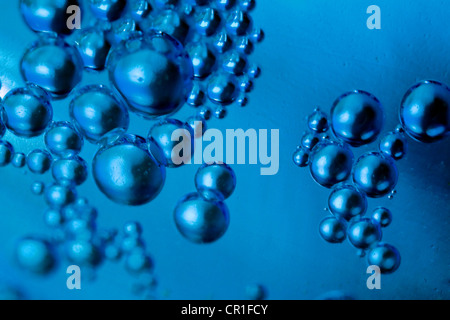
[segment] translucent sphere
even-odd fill
[[[305,148],[301,147],[297,147],[293,154],[293,163],[299,167],[305,167],[309,165],[309,159],[310,155],[309,151]]]
[[[30,85],[30,87],[13,89],[6,95],[2,103],[2,117],[5,124],[8,129],[17,136],[28,137],[38,136],[44,132],[51,121],[52,120],[53,112],[47,93],[43,90],[36,86]]]
[[[319,133],[323,133],[327,131],[329,127],[328,117],[326,113],[322,111],[318,108],[316,108],[312,114],[308,117],[308,128],[312,130]]]
[[[221,10],[228,10],[232,8],[236,3],[236,0],[215,0],[216,7]]]
[[[354,184],[368,196],[374,198],[381,197],[393,191],[398,181],[398,171],[395,163],[391,158],[376,152],[369,152],[360,157],[355,164],[352,175]]]
[[[11,162],[14,152],[13,146],[8,142],[6,141],[0,140],[0,167],[6,166],[7,165]]]
[[[395,160],[399,160],[403,158],[407,151],[407,140],[405,136],[401,133],[395,132],[391,132],[384,135],[380,140],[379,144],[379,148],[380,152],[386,155],[391,157]]]
[[[91,10],[95,16],[99,19],[111,21],[117,20],[121,16],[124,9],[126,5],[126,0],[89,0]]]
[[[77,50],[60,39],[45,38],[35,42],[26,52],[21,61],[21,71],[22,75],[25,80],[38,86],[48,91],[56,97],[63,97],[70,93],[73,88],[81,81],[83,68],[83,62]]]
[[[126,255],[125,260],[125,266],[128,271],[132,273],[140,273],[142,272],[151,270],[152,266],[153,266],[151,258],[147,255],[145,253],[142,249],[138,248],[140,249],[134,249],[132,250]]]
[[[382,227],[386,227],[390,225],[392,221],[392,214],[390,210],[386,208],[382,207],[377,207],[372,213],[372,217],[371,215],[372,220],[379,224]]]
[[[378,224],[367,218],[362,218],[358,220],[351,223],[347,231],[347,235],[349,240],[353,246],[359,249],[367,249],[373,246],[381,240],[382,236],[381,228]]]
[[[123,42],[112,50],[108,58],[109,77],[115,87],[122,95],[129,105],[131,110],[144,117],[151,118],[167,115],[175,112],[185,103],[186,99],[192,88],[192,65],[187,54],[180,43],[169,35],[153,32],[144,37],[133,38]]]
[[[330,243],[342,243],[346,238],[346,223],[342,220],[335,217],[327,217],[320,223],[319,228],[319,232],[322,238],[326,241]]]
[[[137,0],[132,2],[131,7],[131,15],[134,20],[139,22],[140,21],[145,18],[152,12],[152,8],[148,0]]]
[[[20,0],[20,11],[27,25],[34,31],[38,32],[55,33],[59,35],[70,35],[74,30],[67,28],[67,20],[68,16],[66,12],[69,6],[74,5],[79,6],[79,1],[75,0],[61,0],[57,1],[41,0]]]
[[[254,52],[254,47],[253,43],[248,37],[244,36],[245,37],[240,37],[237,41],[235,48],[237,51],[238,52],[242,54],[249,55]]]
[[[44,136],[45,144],[47,148],[51,153],[57,157],[68,158],[77,155],[81,151],[83,144],[83,138],[77,131],[70,122],[62,121],[53,123],[49,129]]]
[[[250,284],[252,285],[247,285],[245,289],[246,297],[250,300],[264,300],[267,296],[267,292],[264,286],[257,284]]]
[[[210,8],[205,8],[196,13],[195,18],[195,25],[198,33],[205,36],[211,36],[215,34],[219,27],[221,23],[221,19],[220,15],[216,9]]]
[[[316,182],[325,187],[329,188],[338,183],[346,180],[350,175],[352,169],[353,159],[353,154],[350,149],[338,143],[330,141],[325,141],[318,144],[313,150],[310,155],[310,171],[313,178]]]
[[[182,198],[178,203],[174,212],[174,218],[178,231],[188,240],[195,243],[211,243],[221,238],[226,231],[229,225],[229,212],[227,207],[223,202],[207,200],[202,197],[197,193],[191,193]]]
[[[91,85],[82,88],[75,93],[69,107],[71,119],[79,131],[86,139],[92,143],[96,143],[111,142],[117,139],[127,131],[129,124],[129,116],[128,111],[124,104],[120,102],[110,89],[102,85]]]
[[[48,152],[44,150],[36,149],[31,152],[27,155],[27,159],[26,162],[28,167],[31,172],[38,174],[42,174],[48,171],[49,170],[52,163],[52,157]]]
[[[254,9],[256,5],[256,0],[237,0],[239,1],[239,5],[242,10],[246,11],[250,11]]]
[[[355,90],[344,94],[335,101],[331,110],[331,123],[334,134],[338,138],[354,147],[358,147],[369,143],[375,140],[381,131],[383,124],[383,110],[380,101],[374,96],[367,92]]]
[[[68,205],[72,203],[76,200],[77,195],[75,190],[72,186],[55,183],[46,188],[44,193],[45,199],[48,205],[53,208],[60,208]]]
[[[222,66],[223,70],[231,74],[236,75],[238,76],[243,75],[246,70],[248,62],[246,57],[235,50],[231,50],[222,55]]]
[[[193,66],[194,76],[198,78],[205,78],[211,74],[216,63],[216,58],[214,54],[208,47],[205,42],[197,42],[195,43],[191,43],[186,46],[187,51],[191,60]]]
[[[46,241],[42,239],[33,237],[27,237],[20,240],[17,245],[15,251],[16,259],[20,267],[37,274],[47,274],[55,267],[56,261],[52,246]]]
[[[354,218],[358,216],[363,216],[367,209],[367,200],[365,195],[359,191],[352,185],[344,184],[336,187],[331,193],[328,199],[328,206],[331,212],[336,216],[349,221]]]
[[[235,76],[225,73],[217,73],[208,78],[208,84],[207,93],[210,100],[214,103],[222,105],[229,105],[235,101],[239,93],[239,85]]]
[[[50,208],[45,211],[44,216],[44,221],[47,226],[53,228],[61,227],[64,221],[63,217],[60,211],[61,210],[55,209]]]
[[[181,43],[185,43],[186,38],[189,33],[189,26],[180,16],[176,11],[170,10],[165,10],[157,15],[152,21],[152,28],[159,31],[163,32],[171,36],[176,39]]]
[[[205,93],[202,88],[200,84],[196,82],[195,81],[192,89],[188,97],[186,102],[191,106],[196,107],[198,107],[204,104],[205,100]]]
[[[214,47],[219,53],[223,53],[228,51],[231,47],[232,45],[232,41],[231,39],[226,32],[218,32],[214,37],[213,43]]]
[[[76,47],[83,61],[85,68],[96,70],[100,70],[104,69],[106,62],[107,56],[110,50],[111,46],[107,39],[106,39],[104,31],[102,29],[93,27],[95,28],[84,29],[80,34],[76,40]]]
[[[43,192],[45,188],[45,186],[43,182],[37,181],[32,183],[31,188],[32,193],[36,195],[41,195]]]
[[[147,140],[149,152],[155,157],[157,161],[165,166],[172,168],[178,167],[190,161],[194,151],[194,133],[189,125],[178,120],[174,119],[166,119],[158,122],[150,129]]]
[[[124,224],[123,230],[124,234],[128,237],[136,237],[136,238],[141,236],[143,230],[141,225],[139,222],[131,221],[133,222],[128,222]]]
[[[66,243],[66,254],[68,259],[73,263],[81,266],[86,265],[96,266],[101,262],[102,258],[99,248],[92,243],[88,241],[84,240],[76,240]]]
[[[450,88],[445,84],[435,81],[421,81],[408,90],[403,99],[400,108],[400,120],[403,127],[409,136],[420,142],[429,143],[441,140],[450,134]]]
[[[226,28],[228,32],[232,35],[237,36],[245,36],[251,27],[252,26],[252,22],[250,17],[246,12],[239,10],[235,10],[228,15],[226,22]]]
[[[140,137],[126,134],[125,136],[118,140],[113,144],[101,148],[96,154],[93,160],[92,169],[92,173],[98,187],[108,198],[117,203],[128,205],[141,205],[147,203],[156,197],[162,189],[165,179],[165,167],[159,164],[147,150],[147,145],[144,139]]]
[[[303,135],[301,141],[301,146],[310,151],[321,141],[321,137],[318,135],[314,133],[308,132]]]
[[[234,172],[231,167],[224,163],[220,164],[215,163],[213,164],[205,164],[199,168],[195,176],[195,183],[198,193],[208,200],[222,201],[228,198],[233,192],[236,186],[236,177]]]
[[[15,152],[17,153],[14,153],[11,160],[11,163],[14,167],[19,168],[23,168],[26,163],[26,158],[25,154],[20,152]]]
[[[61,183],[66,182],[74,183],[75,185],[79,185],[86,181],[88,173],[87,168],[87,164],[85,160],[78,156],[74,156],[74,157],[66,159],[59,159],[53,162],[52,169],[52,175],[55,180],[56,181]]]
[[[384,243],[379,243],[376,247],[371,250],[367,256],[367,260],[369,265],[377,265],[380,269],[381,273],[385,274],[389,274],[395,272],[399,268],[401,261],[401,257],[399,252],[394,246]]]

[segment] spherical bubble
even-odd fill
[[[235,36],[245,36],[250,28],[252,24],[250,16],[247,13],[240,10],[235,10],[228,15],[226,22],[226,28],[229,33]]]
[[[105,66],[106,60],[111,47],[111,45],[107,40],[104,32],[102,29],[93,27],[95,28],[84,29],[79,35],[76,41],[76,47],[83,61],[85,68],[96,70],[103,70]]]
[[[343,94],[335,101],[331,110],[331,123],[334,134],[340,139],[354,147],[358,147],[369,143],[375,140],[381,131],[383,124],[383,110],[380,101],[374,96],[369,93],[358,90]]]
[[[211,0],[186,0],[187,3],[198,6],[204,6],[209,4]]]
[[[255,42],[262,42],[264,40],[265,36],[265,34],[263,30],[259,28],[254,28],[256,29],[253,29],[250,35],[251,39]]]
[[[310,171],[313,178],[316,182],[325,187],[329,188],[338,183],[346,180],[350,175],[352,169],[353,159],[353,154],[351,150],[344,145],[331,141],[323,141],[316,146],[312,151],[310,155]]]
[[[245,94],[241,94],[237,97],[236,101],[237,105],[241,107],[244,107],[248,105],[249,101]]]
[[[64,226],[64,231],[68,239],[84,240],[88,241],[91,240],[96,229],[96,225],[94,221],[84,219],[80,218],[75,218],[66,220]]]
[[[148,0],[136,0],[131,3],[131,15],[134,20],[139,22],[141,20],[146,18],[151,13],[153,9]]]
[[[226,32],[218,32],[214,37],[213,43],[214,47],[219,53],[223,53],[227,51],[231,48],[232,44],[232,40],[231,39]]]
[[[133,222],[128,222],[125,224],[123,228],[124,232],[125,235],[131,237],[139,237],[142,233],[142,227],[140,223],[135,221],[131,221]]]
[[[25,154],[24,154],[20,152],[15,152],[17,153],[14,153],[11,160],[11,164],[15,167],[18,168],[23,168],[26,162],[26,158]]]
[[[331,212],[334,215],[348,221],[358,216],[363,216],[367,209],[367,200],[365,195],[359,191],[352,185],[344,184],[336,187],[331,193],[328,199],[328,206]]]
[[[153,33],[144,37],[132,38],[115,47],[110,53],[107,64],[109,71],[109,76],[115,88],[120,92],[127,102],[131,110],[144,117],[151,118],[167,115],[175,112],[185,103],[188,95],[192,88],[192,65],[186,53],[180,43],[170,36],[162,33]]]
[[[227,109],[223,106],[217,106],[214,112],[214,116],[218,119],[224,119],[226,117],[227,113]]]
[[[86,181],[88,173],[87,170],[87,164],[85,160],[78,156],[73,156],[75,157],[64,159],[58,159],[53,162],[52,169],[52,175],[55,181],[62,183],[65,181],[73,183],[79,185]]]
[[[318,108],[316,108],[312,114],[308,117],[308,127],[312,130],[319,133],[323,133],[327,131],[329,127],[328,117],[326,113],[322,111]]]
[[[197,193],[191,193],[182,198],[178,203],[174,211],[174,218],[178,231],[188,240],[195,243],[210,243],[215,241],[222,237],[229,225],[229,212],[227,207],[223,202],[207,200],[203,198]]]
[[[250,11],[254,9],[256,5],[256,0],[239,0],[239,5],[241,9],[246,11]]]
[[[381,197],[393,191],[398,181],[398,171],[395,163],[391,158],[376,152],[369,152],[360,157],[355,164],[352,175],[354,184],[368,196],[374,198]]]
[[[99,188],[108,198],[117,203],[128,205],[141,205],[147,203],[156,197],[162,189],[165,181],[165,167],[159,164],[147,150],[147,145],[144,138],[127,134],[113,144],[104,147],[97,151],[92,164],[92,173],[96,183]]]
[[[160,13],[155,19],[151,20],[153,29],[163,32],[171,36],[176,39],[181,43],[185,43],[186,38],[189,33],[189,25],[182,19],[178,13],[172,10],[167,10]]]
[[[35,42],[26,52],[21,61],[21,71],[22,75],[25,80],[38,86],[48,91],[56,97],[63,97],[70,93],[73,88],[81,81],[83,68],[83,61],[76,49],[70,46],[60,39],[53,39],[47,38]]]
[[[51,121],[53,114],[53,110],[49,100],[49,97],[45,91],[34,85],[31,85],[25,88],[19,88],[9,91],[2,103],[2,115],[3,121],[8,129],[17,136],[26,137],[32,137],[37,136],[43,133]]]
[[[97,246],[90,242],[85,240],[76,240],[66,243],[66,253],[68,260],[77,265],[87,265],[96,266],[101,262],[102,258],[100,251]]]
[[[207,129],[207,125],[206,120],[201,117],[197,115],[189,117],[186,121],[186,124],[190,126],[194,134],[194,138],[201,138]]]
[[[20,300],[24,300],[24,296],[22,292],[18,289],[13,287],[7,286],[0,284],[0,301],[9,301]]]
[[[346,223],[342,220],[335,217],[327,217],[320,223],[319,228],[319,232],[322,238],[326,241],[330,243],[340,243],[344,241],[346,237]]]
[[[236,4],[236,0],[215,0],[216,6],[219,10],[228,10],[232,8]]]
[[[243,75],[239,80],[240,83],[239,84],[241,92],[245,92],[246,93],[250,92],[253,88],[253,83],[249,76],[247,75]]]
[[[238,75],[243,75],[248,63],[246,57],[238,52],[234,50],[230,50],[222,56],[222,68],[227,72],[231,74]]]
[[[33,237],[27,237],[20,240],[17,245],[15,251],[16,259],[20,267],[37,274],[46,274],[50,272],[54,267],[56,263],[55,255],[51,246],[48,242],[42,239]]]
[[[126,255],[125,260],[125,265],[127,270],[132,273],[141,273],[141,272],[150,270],[152,267],[152,260],[141,249],[134,249]]]
[[[0,140],[0,167],[6,166],[7,165],[11,162],[14,151],[13,147],[10,143],[6,141]]]
[[[359,249],[367,249],[373,246],[381,240],[382,236],[381,228],[378,224],[367,218],[362,218],[353,222],[352,222],[347,231],[347,235],[349,240],[353,246]]]
[[[63,207],[69,204],[74,202],[76,199],[76,190],[72,187],[55,183],[45,188],[45,199],[48,205],[53,208],[58,208]]]
[[[371,215],[372,220],[379,224],[382,227],[386,227],[390,225],[392,221],[392,214],[390,210],[386,208],[382,207],[377,207],[372,213],[372,217]]]
[[[261,285],[257,284],[254,284],[246,286],[245,290],[247,298],[250,300],[263,300],[267,297],[267,293],[265,288]]]
[[[50,154],[46,151],[44,150],[37,149],[35,150],[34,150],[28,154],[26,162],[28,167],[31,172],[38,174],[42,174],[48,171],[50,168],[52,162],[52,158]]]
[[[305,167],[309,165],[309,162],[310,154],[308,150],[302,147],[297,147],[293,154],[293,160],[294,164],[300,167]]]
[[[395,160],[399,160],[403,158],[407,151],[407,140],[405,136],[401,133],[391,132],[386,134],[380,139],[379,146],[380,152],[386,155],[391,157]]]
[[[212,113],[210,108],[208,107],[204,107],[199,110],[197,115],[205,120],[209,120],[211,117]]]
[[[247,37],[242,37],[237,40],[236,47],[235,47],[238,52],[246,55],[250,55],[254,50],[254,46],[252,41]]]
[[[206,8],[199,11],[195,16],[195,22],[197,31],[202,35],[211,36],[215,34],[217,30],[221,23],[221,19],[220,15],[216,9],[210,8]]]
[[[57,209],[50,208],[45,211],[44,216],[44,221],[47,226],[52,228],[56,228],[62,226],[64,219],[59,209]]]
[[[111,90],[104,86],[100,85],[91,85],[82,88],[74,94],[74,97],[69,106],[70,114],[72,120],[78,130],[86,139],[92,143],[96,143],[111,142],[117,139],[127,131],[129,124],[129,117],[128,110],[121,101],[115,96]]]
[[[200,83],[194,82],[193,88],[192,89],[187,99],[186,103],[194,107],[198,107],[204,104],[205,100],[205,93],[199,84]]]
[[[395,272],[399,268],[401,261],[401,257],[399,252],[394,246],[387,244],[383,243],[379,243],[377,246],[370,251],[367,257],[368,263],[370,265],[377,265],[380,269],[381,273],[385,274],[389,274]]]
[[[31,188],[32,193],[36,195],[41,195],[43,192],[45,188],[45,186],[43,182],[37,181],[32,183]]]
[[[222,201],[228,198],[233,192],[236,186],[236,177],[234,172],[231,167],[224,163],[216,163],[212,164],[203,164],[197,171],[195,178],[195,182],[196,188],[199,194],[208,200]]]
[[[216,58],[212,51],[208,47],[204,42],[197,42],[195,43],[191,43],[187,45],[186,49],[188,53],[192,63],[194,72],[194,76],[198,78],[204,78],[210,75],[212,72],[216,62]]]
[[[104,249],[104,255],[106,259],[113,261],[119,260],[122,254],[121,249],[116,246],[113,244],[107,244]]]
[[[83,144],[83,138],[77,131],[71,123],[63,121],[53,123],[49,129],[44,136],[45,144],[48,150],[54,155],[58,157],[65,158],[71,157],[77,155],[81,151]]]
[[[256,65],[252,65],[248,67],[247,74],[252,78],[257,78],[259,77],[261,73],[261,69]]]
[[[91,10],[96,17],[103,20],[113,21],[119,19],[126,5],[126,0],[89,0]]]
[[[75,0],[62,0],[58,1],[38,0],[20,0],[20,11],[26,23],[32,30],[37,32],[54,33],[61,35],[70,35],[74,30],[67,28],[67,20],[68,16],[66,12],[69,7],[73,5],[79,6],[79,1]]]
[[[306,149],[311,151],[321,140],[321,137],[315,133],[307,132],[302,137],[301,142],[301,146]]]
[[[235,101],[239,93],[239,85],[236,78],[233,75],[224,73],[217,73],[208,78],[208,86],[207,90],[208,98],[214,103],[222,105],[229,105]]]
[[[166,119],[158,122],[151,128],[148,134],[148,138],[149,152],[155,157],[157,161],[165,166],[172,168],[178,167],[184,164],[186,160],[190,161],[194,151],[194,134],[190,126],[176,119]],[[173,141],[172,142],[172,137],[177,140]]]
[[[400,120],[403,127],[409,136],[420,142],[429,143],[441,140],[450,134],[450,88],[445,84],[435,81],[421,81],[408,90],[401,103],[400,112]]]

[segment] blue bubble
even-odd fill
[[[15,152],[17,153],[14,153],[11,160],[11,163],[14,167],[19,168],[23,168],[26,163],[26,158],[25,154],[20,152]]]
[[[352,185],[344,184],[336,187],[331,193],[328,199],[328,206],[332,214],[348,221],[358,216],[363,216],[367,209],[367,200],[365,195],[359,191]]]
[[[206,8],[199,11],[195,16],[195,23],[197,32],[202,35],[209,37],[215,34],[221,24],[221,19],[220,15],[218,11],[212,8]]]
[[[237,39],[235,48],[238,52],[246,55],[250,55],[254,50],[254,46],[252,41],[247,37],[239,37],[241,38]]]
[[[61,227],[64,222],[64,219],[59,209],[48,208],[45,212],[44,215],[44,221],[47,226],[51,228],[54,228]]]
[[[20,0],[20,11],[27,25],[34,31],[39,32],[52,33],[60,35],[70,35],[74,30],[67,28],[67,20],[68,16],[66,12],[68,7],[74,5],[79,6],[79,2],[76,0],[62,0],[58,1],[38,0]]]
[[[6,166],[7,165],[11,162],[14,152],[13,146],[8,142],[6,141],[0,140],[0,167]]]
[[[228,113],[226,108],[223,106],[219,106],[215,108],[214,115],[217,119],[224,119]]]
[[[302,137],[301,142],[301,146],[306,149],[311,151],[320,141],[321,143],[321,137],[315,133],[307,132]]]
[[[74,240],[66,243],[66,254],[69,261],[77,265],[84,266],[82,265],[95,266],[100,264],[102,260],[102,256],[99,248],[92,243],[88,241],[84,240]]]
[[[247,74],[252,78],[258,78],[261,74],[261,69],[256,65],[250,65],[247,71]]]
[[[211,74],[216,63],[216,58],[214,54],[208,47],[204,42],[198,42],[194,43],[191,43],[186,46],[186,49],[188,53],[192,63],[194,72],[194,76],[198,78],[205,78]]]
[[[381,241],[382,235],[381,229],[379,225],[368,218],[362,218],[351,223],[347,231],[347,235],[349,240],[353,246],[359,249],[367,249],[373,247],[377,242]]]
[[[120,137],[127,131],[129,124],[129,116],[128,111],[124,104],[116,97],[110,89],[102,85],[91,85],[82,88],[75,93],[69,107],[71,119],[79,131],[86,139],[92,143],[112,142]]]
[[[211,76],[208,80],[208,86],[207,90],[208,98],[214,103],[226,106],[234,102],[238,96],[239,92],[239,85],[235,76],[223,72],[221,73],[217,73]]]
[[[213,164],[203,164],[198,170],[195,176],[195,183],[198,193],[208,200],[222,201],[228,198],[233,192],[236,186],[236,175],[230,166],[224,163],[219,164],[215,163]]]
[[[44,150],[37,149],[30,152],[27,156],[27,165],[30,171],[37,174],[42,174],[48,171],[49,170],[52,163],[52,158],[50,154],[46,151]]]
[[[209,120],[211,118],[212,114],[211,109],[208,107],[204,107],[200,109],[199,110],[197,114],[197,115],[205,120]]]
[[[17,136],[26,137],[33,137],[42,134],[46,129],[52,119],[53,113],[52,107],[49,100],[49,97],[45,91],[34,85],[31,85],[25,88],[19,88],[11,90],[5,97],[2,103],[2,119],[8,129]]]
[[[389,274],[395,272],[399,268],[401,261],[401,257],[399,252],[394,246],[387,244],[383,243],[379,243],[376,247],[371,250],[367,256],[367,260],[369,265],[377,265],[380,269],[381,273],[385,274]]]
[[[372,213],[372,217],[371,215],[372,220],[379,224],[382,227],[386,227],[390,225],[392,221],[392,214],[390,210],[386,208],[382,207],[377,207]]]
[[[403,127],[409,136],[420,142],[429,143],[438,141],[447,137],[450,133],[450,88],[445,84],[435,81],[421,81],[408,90],[401,103],[400,112],[400,120]]]
[[[311,130],[319,133],[323,133],[329,130],[329,123],[327,114],[319,109],[320,108],[316,108],[312,114],[308,117],[308,126]]]
[[[323,141],[317,145],[312,151],[310,155],[310,172],[314,180],[322,186],[329,188],[338,183],[346,180],[350,175],[353,163],[353,152],[347,147],[338,143],[330,141]]]
[[[123,228],[124,234],[128,237],[140,237],[142,233],[142,227],[140,223],[135,221],[131,221],[133,222],[126,222]]]
[[[370,153],[363,154],[357,161],[354,166],[352,175],[354,184],[369,197],[375,198],[383,196],[393,191],[398,181],[398,171],[395,163],[391,158],[376,152],[368,152]]]
[[[108,198],[117,203],[128,205],[141,205],[147,203],[155,198],[160,192],[164,184],[166,175],[165,168],[156,161],[153,156],[148,153],[145,139],[137,136],[127,134],[113,144],[104,147],[97,151],[92,164],[92,173],[98,187]]]
[[[140,21],[146,18],[151,13],[153,9],[148,0],[137,0],[132,2],[131,7],[131,15],[134,20],[139,22]]]
[[[4,124],[2,119],[1,119],[2,117],[0,116],[0,140],[3,137],[6,131],[6,126]],[[0,113],[1,115],[1,107],[0,109]]]
[[[239,5],[242,10],[246,11],[250,11],[254,9],[256,5],[256,0],[237,0],[239,1]]]
[[[17,245],[15,251],[16,259],[20,267],[21,267],[31,272],[39,274],[46,274],[50,272],[54,267],[56,263],[54,251],[50,243],[42,239],[34,237],[27,237],[20,240]]]
[[[21,61],[21,71],[22,75],[25,80],[38,86],[48,91],[55,97],[63,97],[70,93],[75,86],[82,80],[83,62],[77,50],[60,39],[45,38],[35,42],[25,53]]]
[[[96,70],[103,70],[105,67],[107,56],[110,50],[111,45],[106,38],[104,31],[100,28],[92,27],[94,28],[85,29],[81,32],[75,41],[77,49],[83,61],[85,68]]]
[[[112,50],[107,61],[110,79],[115,87],[125,99],[132,111],[146,118],[153,118],[171,114],[178,110],[186,101],[188,95],[192,88],[192,65],[187,54],[180,43],[169,35],[153,32],[144,37],[133,38],[123,42]]]
[[[302,147],[297,147],[293,154],[293,160],[294,164],[300,167],[305,167],[309,165],[310,161],[310,152],[306,149]]]
[[[77,195],[75,189],[71,186],[54,183],[46,188],[44,193],[45,199],[48,205],[53,208],[60,208],[68,205],[72,203],[76,200]]]
[[[45,187],[44,183],[40,181],[37,181],[32,183],[31,188],[32,193],[36,195],[42,195],[42,194],[44,191]]]
[[[174,211],[174,218],[178,231],[188,240],[194,243],[210,243],[215,241],[222,237],[228,228],[230,220],[228,208],[223,202],[207,200],[202,197],[197,193],[192,193],[183,197],[178,203]]]
[[[263,41],[265,37],[265,35],[264,31],[260,28],[254,28],[250,34],[251,39],[255,42],[258,43]]]
[[[142,272],[151,270],[152,266],[153,266],[151,258],[145,254],[142,249],[134,249],[126,255],[125,260],[125,266],[127,270],[131,273],[140,273]]]
[[[380,152],[386,155],[391,157],[395,160],[399,160],[403,158],[407,151],[407,140],[405,136],[401,133],[395,132],[389,132],[383,136],[380,140],[379,145]]]
[[[267,290],[261,285],[257,284],[254,284],[246,286],[245,290],[247,298],[250,300],[264,300],[267,296]]]
[[[174,168],[183,165],[186,161],[190,161],[194,151],[194,133],[188,125],[176,119],[166,119],[160,121],[153,125],[149,131],[147,140],[149,147],[149,151],[156,159],[160,163],[167,167]],[[180,150],[177,150],[176,146],[180,146]],[[172,136],[176,140],[172,142]]]
[[[87,165],[86,161],[78,156],[73,156],[75,157],[64,159],[58,159],[53,162],[52,169],[52,175],[55,181],[62,183],[65,181],[68,182],[73,183],[76,185],[80,185],[86,181],[88,173],[87,170]]]
[[[77,131],[71,123],[64,121],[60,121],[52,124],[44,136],[45,144],[47,148],[54,156],[62,158],[68,158],[77,155],[81,150],[83,146],[83,138]]]
[[[122,14],[126,5],[126,0],[89,0],[90,8],[94,15],[99,19],[105,20],[112,21],[116,20],[121,17]]]
[[[236,0],[215,0],[216,7],[221,10],[229,10],[234,7],[235,3],[236,5]]]
[[[226,32],[218,32],[214,37],[213,43],[214,47],[219,53],[223,53],[228,51],[231,47],[232,45],[232,41],[231,39]]]
[[[341,219],[336,218],[331,216],[326,218],[322,220],[319,226],[319,232],[322,238],[326,241],[330,243],[342,243],[346,238],[346,222]]]
[[[337,138],[355,147],[358,147],[374,141],[382,130],[384,118],[383,111],[380,101],[374,96],[364,91],[356,90],[344,94],[335,101],[331,110],[331,123],[333,131]]]
[[[241,92],[245,92],[246,93],[250,92],[253,88],[253,83],[249,76],[247,75],[243,75],[243,76],[239,78],[239,84]]]
[[[200,84],[196,82],[195,81],[193,87],[188,97],[186,103],[194,107],[198,107],[204,104],[205,100],[205,93]]]
[[[149,21],[152,23],[151,28],[159,31],[169,35],[176,39],[181,43],[185,43],[186,38],[189,33],[189,26],[180,16],[177,12],[170,10],[161,12],[155,19]]]
[[[164,9],[173,9],[178,4],[179,0],[154,0],[155,5],[159,8]]]
[[[245,36],[252,25],[252,22],[250,17],[246,12],[239,10],[235,10],[228,15],[226,22],[226,28],[228,32],[232,35],[237,36]]]

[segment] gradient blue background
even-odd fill
[[[87,197],[99,210],[98,227],[121,227],[125,221],[138,220],[144,225],[144,238],[153,257],[159,284],[156,296],[161,299],[244,299],[246,284],[261,283],[268,289],[268,299],[313,299],[331,290],[340,290],[361,299],[450,299],[449,201],[450,181],[449,165],[450,141],[427,145],[411,141],[407,158],[398,162],[400,176],[395,199],[369,200],[369,210],[379,205],[389,206],[394,215],[394,223],[384,231],[383,240],[396,246],[403,256],[399,271],[382,278],[382,289],[370,291],[366,286],[366,260],[356,257],[356,251],[347,241],[340,245],[327,244],[318,235],[318,224],[324,217],[329,190],[322,188],[311,179],[308,170],[295,167],[290,157],[306,126],[305,118],[316,105],[327,111],[340,94],[353,89],[369,90],[383,102],[385,113],[385,131],[392,130],[398,122],[398,106],[406,90],[419,79],[434,79],[450,84],[450,43],[448,39],[449,21],[446,0],[391,1],[330,0],[258,0],[258,7],[252,14],[256,24],[264,29],[266,38],[251,58],[262,67],[263,73],[250,97],[250,104],[244,109],[231,105],[226,120],[212,120],[208,125],[222,129],[280,129],[280,170],[276,176],[259,176],[259,165],[233,165],[238,180],[234,195],[226,201],[231,213],[231,225],[225,236],[214,244],[202,246],[191,244],[181,237],[174,225],[172,213],[175,203],[185,194],[195,190],[194,175],[198,166],[192,165],[168,171],[166,184],[161,194],[152,203],[139,207],[125,207],[114,204],[98,191],[91,176],[78,190],[80,195]],[[10,166],[0,169],[0,282],[18,286],[30,299],[122,299],[135,298],[129,291],[134,278],[125,271],[123,265],[108,262],[99,267],[96,282],[82,281],[82,290],[67,290],[65,269],[70,264],[64,260],[49,277],[36,277],[18,269],[13,260],[14,244],[21,235],[50,233],[43,223],[44,200],[28,191],[30,184],[39,177]],[[0,0],[0,61],[1,98],[11,87],[24,85],[19,73],[19,61],[25,49],[36,37],[25,25],[19,13],[17,1]],[[5,139],[10,141],[17,151],[27,152],[42,145],[42,137],[25,141],[7,133]],[[366,8],[373,4],[381,6],[382,30],[368,30]],[[145,136],[152,123],[133,117],[130,132]],[[67,119],[68,100],[54,103],[55,120]],[[107,83],[106,75],[86,74],[82,84]],[[90,162],[95,151],[87,142],[81,156]],[[194,113],[194,109],[185,106],[174,118],[184,119]],[[356,156],[377,146],[372,145],[355,151]]]

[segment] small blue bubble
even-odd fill
[[[359,249],[367,249],[373,247],[377,242],[381,241],[382,235],[381,229],[379,225],[368,218],[362,218],[352,222],[349,227],[347,231],[347,235],[349,240],[353,246]]]
[[[11,161],[14,153],[14,149],[12,145],[8,142],[6,141],[0,140],[0,167],[2,167],[8,165]]]
[[[122,14],[126,5],[126,0],[89,0],[90,8],[94,15],[99,19],[105,20],[112,21],[116,20],[121,17]]]
[[[358,216],[363,216],[367,209],[367,201],[366,196],[355,188],[353,185],[344,184],[336,187],[331,193],[328,199],[328,207],[332,214],[348,221]]]
[[[16,258],[19,266],[31,272],[39,274],[46,274],[50,272],[54,267],[56,263],[56,259],[53,248],[50,243],[42,239],[34,237],[27,237],[20,240],[17,245],[15,250]]]
[[[342,243],[346,238],[346,222],[341,219],[332,216],[326,218],[322,220],[319,226],[319,232],[322,238],[326,241],[330,243]]]
[[[403,158],[407,151],[407,144],[408,146],[407,140],[404,134],[396,132],[390,132],[381,137],[379,144],[379,150],[384,154],[391,157],[395,160],[399,160]]]
[[[401,261],[401,257],[399,252],[394,246],[387,244],[383,243],[379,243],[376,247],[371,250],[370,251],[367,256],[367,260],[369,265],[375,265],[379,267],[382,274],[389,274],[395,272],[399,268]]]
[[[81,150],[83,146],[83,138],[77,131],[71,123],[63,121],[53,123],[47,131],[44,136],[45,144],[47,148],[54,156],[62,158],[68,158],[77,155]]]
[[[44,150],[36,149],[31,152],[27,155],[27,159],[26,162],[28,167],[31,172],[38,174],[42,174],[48,171],[49,170],[52,163],[52,158],[50,154],[46,151]]]
[[[390,210],[386,208],[382,207],[377,207],[372,213],[372,217],[371,215],[372,220],[379,224],[382,227],[387,227],[391,224],[392,220],[392,214]]]
[[[230,166],[224,163],[219,164],[215,163],[213,164],[203,164],[198,170],[195,176],[195,183],[198,193],[208,200],[222,201],[228,198],[233,192],[236,186],[236,175]]]

